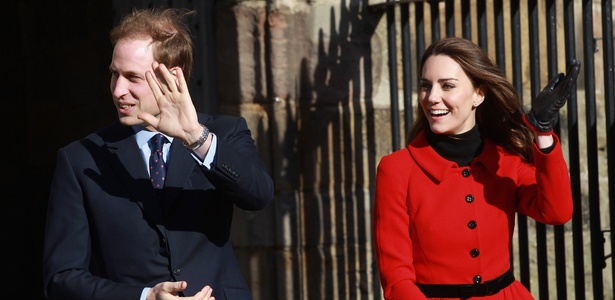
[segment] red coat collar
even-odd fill
[[[416,163],[424,172],[428,174],[438,182],[442,182],[445,178],[451,168],[460,168],[457,164],[442,157],[428,144],[423,131],[406,147]],[[472,167],[478,164],[483,166],[491,173],[496,173],[499,165],[499,157],[506,155],[512,155],[505,153],[502,147],[495,144],[490,139],[484,139],[483,151],[473,160],[469,167]]]

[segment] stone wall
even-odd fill
[[[377,143],[373,96],[376,84],[372,75],[383,66],[379,53],[373,53],[372,38],[381,15],[369,9],[366,2],[356,1],[341,4],[337,1],[323,1],[308,3],[297,1],[267,3],[260,1],[245,1],[233,6],[219,6],[217,11],[220,72],[220,78],[239,79],[238,87],[220,85],[221,111],[226,112],[240,112],[248,118],[260,150],[269,161],[276,188],[276,197],[272,206],[264,212],[252,213],[238,212],[235,220],[234,245],[256,299],[368,299],[379,298],[379,288],[371,244],[371,204]],[[237,55],[230,51],[226,44],[237,45]]]
[[[266,212],[252,213],[238,212],[235,221],[234,241],[241,264],[248,277],[256,299],[358,299],[380,299],[381,294],[371,241],[371,209],[376,166],[382,156],[393,151],[391,140],[390,86],[386,20],[381,1],[243,1],[217,7],[220,77],[224,83],[239,79],[237,85],[220,85],[221,111],[247,116],[261,152],[270,165],[276,186],[276,200]],[[523,41],[523,96],[528,106],[531,93],[529,66],[538,63],[543,71],[540,76],[543,86],[548,80],[546,58],[532,63],[528,57],[528,41]],[[605,128],[599,128],[599,152],[601,167],[605,160]],[[544,37],[545,28],[529,29],[527,10],[522,9],[522,35],[526,36],[529,30],[539,30]],[[584,75],[579,78],[579,115],[584,117]],[[603,121],[602,83],[598,82],[596,88],[599,119]],[[600,187],[603,210],[608,211],[608,189]],[[532,277],[532,292],[538,296],[537,277]],[[577,28],[581,28],[580,3],[575,3],[578,17]],[[531,241],[532,262],[536,263],[535,241]],[[582,161],[581,177],[587,179],[586,161]],[[565,71],[565,60],[559,58],[557,70]],[[601,57],[596,55],[596,70],[601,70]],[[587,210],[587,195],[584,189],[583,211]],[[545,46],[540,45],[540,57],[546,57]],[[400,126],[402,145],[405,133],[403,122]],[[490,54],[495,57],[493,42],[489,41]],[[539,16],[544,14],[544,3],[540,2]],[[606,183],[606,173],[601,173],[601,183]],[[563,44],[562,32],[558,31],[558,41]],[[477,36],[477,26],[473,23],[473,37]],[[608,276],[606,295],[611,295]],[[511,71],[509,52],[506,70]],[[562,139],[566,147],[565,122]],[[608,215],[601,223],[608,227]],[[600,25],[596,19],[595,31],[599,31]],[[591,291],[591,278],[585,288]],[[401,103],[400,120],[405,112]],[[531,228],[530,239],[534,239],[535,232]],[[487,11],[494,9],[488,2]],[[400,77],[400,97],[403,84]],[[579,44],[579,58],[583,55]],[[560,18],[557,26],[563,26]]]

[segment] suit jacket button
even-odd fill
[[[471,173],[469,169],[464,169],[462,172],[462,176],[465,177],[469,177]]]
[[[173,269],[173,274],[175,275],[179,275],[181,273],[181,269],[180,268],[177,268]]]
[[[469,227],[467,228],[474,229],[477,227],[477,222],[473,220],[471,220],[470,223],[469,221],[467,225]]]
[[[466,194],[465,201],[468,203],[472,203],[474,200],[474,196],[470,194],[468,194],[467,196]]]

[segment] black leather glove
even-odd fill
[[[554,77],[532,102],[532,106],[530,112],[524,114],[524,120],[535,132],[548,134],[551,133],[560,108],[564,105],[567,99],[570,95],[575,84],[580,71],[581,62],[574,59],[570,65],[566,77],[562,72]]]

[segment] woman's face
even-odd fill
[[[474,86],[459,64],[450,57],[443,55],[430,56],[425,62],[422,71],[423,76],[420,80],[420,89],[419,94],[420,104],[427,119],[433,133],[440,134],[458,134],[466,132],[473,128],[476,122],[475,113],[475,109],[481,104],[484,99],[484,93],[478,88]]]

